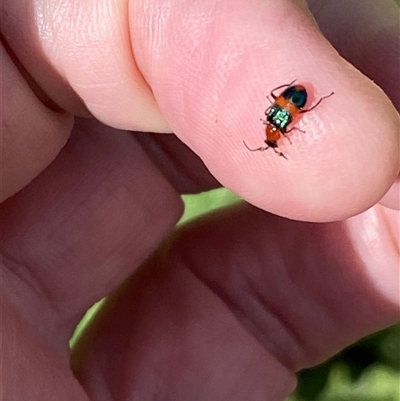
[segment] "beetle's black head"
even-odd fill
[[[293,104],[297,107],[300,108],[304,107],[307,101],[307,92],[305,88],[301,85],[295,85],[287,88],[281,95],[282,96]]]

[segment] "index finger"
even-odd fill
[[[150,85],[161,109],[176,134],[197,153],[220,182],[257,206],[277,214],[301,220],[322,221],[341,219],[361,212],[377,202],[388,189],[396,177],[399,167],[399,142],[397,133],[398,115],[383,91],[342,58],[322,36],[307,11],[290,1],[277,2],[269,1],[240,3],[199,1],[184,3],[154,1],[144,7],[142,2],[135,2],[131,10],[131,30],[136,61],[146,80]],[[310,94],[306,108],[312,107],[321,97],[335,91],[334,96],[300,118],[296,126],[306,133],[294,132],[291,137],[292,145],[287,141],[278,141],[279,148],[287,157],[288,161],[271,151],[251,152],[243,145],[243,139],[250,147],[257,148],[264,145],[265,127],[260,121],[269,104],[266,95],[275,87],[295,80],[305,85]]]

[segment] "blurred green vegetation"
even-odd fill
[[[400,325],[396,325],[364,339],[350,347],[323,364],[311,369],[304,370],[298,374],[298,386],[296,390],[286,401],[400,401]],[[239,198],[227,190],[222,188],[197,195],[184,195],[185,211],[179,223],[181,223],[204,213],[236,202]],[[71,347],[81,332],[101,305],[102,300],[89,310],[78,326],[71,342]]]

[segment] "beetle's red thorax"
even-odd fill
[[[271,124],[267,123],[269,124],[266,124],[266,136],[267,140],[271,141],[275,141],[279,140],[282,134],[281,135],[281,131]]]

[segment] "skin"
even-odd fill
[[[378,2],[327,1],[303,2],[250,1],[236,5],[231,1],[128,1],[4,0],[1,5],[2,29],[2,105],[1,318],[2,400],[213,400],[283,400],[294,388],[296,370],[316,365],[362,337],[399,321],[399,146],[398,7],[389,0]],[[289,160],[270,152],[250,152],[242,145],[262,146],[264,128],[260,122],[270,89],[296,78],[309,88],[311,102],[332,91],[336,94],[299,120],[300,131],[278,144]],[[249,201],[219,211],[174,230],[183,208],[178,194],[200,192],[223,184]],[[109,294],[109,300],[71,354],[67,343],[80,317],[91,304]],[[321,34],[307,7],[311,9],[331,45]],[[177,135],[133,133],[115,128]]]

